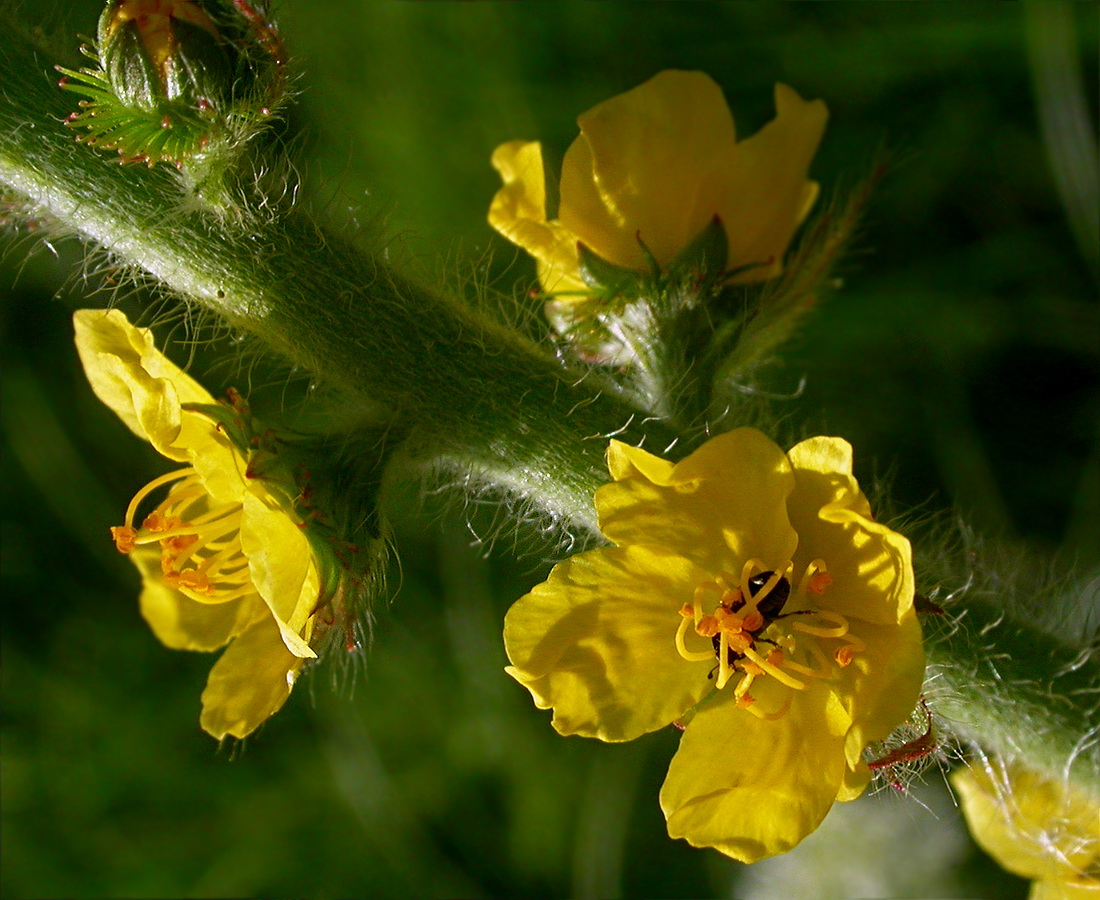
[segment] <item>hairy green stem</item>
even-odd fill
[[[958,589],[943,599],[944,612],[922,616],[928,665],[926,692],[930,702],[957,735],[1009,758],[1018,758],[1055,779],[1065,779],[1092,793],[1100,803],[1100,650],[1088,607],[1092,604],[1089,584],[1048,583],[1040,561],[1031,559],[991,558],[988,552],[965,554],[969,574],[956,571],[958,560],[931,559],[926,552],[942,540],[927,534],[916,559],[920,584],[958,584]]]
[[[180,296],[211,309],[237,328],[253,333],[294,364],[389,411],[412,437],[408,444],[420,463],[458,470],[521,497],[566,524],[594,528],[592,493],[607,477],[604,455],[608,435],[619,434],[636,443],[648,436],[648,446],[662,450],[674,437],[651,423],[642,431],[640,414],[606,387],[572,384],[562,367],[520,336],[455,301],[406,278],[344,240],[325,231],[298,208],[277,215],[262,209],[229,217],[184,194],[176,174],[164,167],[121,166],[108,154],[79,145],[62,120],[71,109],[71,97],[57,89],[53,71],[8,22],[0,27],[0,88],[0,182],[69,229],[109,251],[116,260],[135,265]]]

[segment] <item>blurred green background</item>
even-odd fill
[[[483,526],[411,491],[396,540],[403,560],[392,605],[377,610],[374,646],[352,674],[323,666],[301,683],[285,709],[243,746],[220,748],[198,729],[198,697],[213,658],[160,648],[136,613],[137,576],[107,538],[133,492],[165,467],[91,396],[71,348],[70,309],[109,302],[100,278],[85,280],[82,249],[72,240],[49,246],[10,228],[0,246],[2,380],[3,721],[2,894],[6,897],[320,896],[425,897],[857,896],[1024,897],[1026,883],[1003,873],[969,843],[936,768],[910,800],[888,789],[835,810],[818,833],[788,857],[748,868],[666,838],[656,794],[677,738],[672,730],[620,747],[557,737],[523,690],[502,673],[501,618],[509,603],[544,575],[555,548],[536,543],[517,561],[506,543],[489,553],[475,540]],[[1068,151],[1075,121],[1097,133],[1097,4],[936,3],[364,3],[312,0],[284,5],[279,25],[301,73],[295,125],[307,199],[344,227],[382,228],[409,263],[520,296],[535,271],[484,223],[497,180],[487,158],[501,141],[540,138],[565,149],[581,111],[670,67],[705,69],[725,88],[743,135],[770,119],[772,84],[779,79],[830,105],[831,125],[813,172],[827,191],[856,181],[884,146],[899,160],[870,208],[861,240],[844,267],[845,287],[814,319],[772,378],[777,392],[806,389],[784,407],[795,422],[852,439],[862,480],[891,470],[900,506],[960,507],[984,533],[1022,540],[1090,568],[1100,562],[1100,311],[1094,213],[1079,187],[1065,206],[1057,173],[1083,173]],[[70,2],[66,35],[93,33],[98,4]],[[204,378],[213,391],[240,382],[224,364]],[[120,303],[133,312],[152,300],[128,288]],[[1084,89],[1084,119],[1072,108],[1073,86]]]

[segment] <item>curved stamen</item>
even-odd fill
[[[248,560],[242,550],[239,531],[243,515],[241,503],[220,503],[215,505],[200,476],[192,466],[156,478],[143,487],[132,499],[126,511],[126,525],[112,530],[117,546],[124,552],[130,552],[139,546],[160,544],[164,584],[191,599],[206,604],[220,604],[257,591],[251,578]],[[132,527],[140,506],[155,490],[176,482],[166,497],[142,522],[140,529]]]
[[[211,528],[205,532],[193,529],[182,533],[193,536],[198,539],[184,548],[178,553],[173,555],[178,568],[202,551],[210,549],[206,541],[211,537],[219,538],[227,534],[236,534],[242,517],[239,513],[218,523],[218,528]],[[226,549],[230,550],[239,551],[240,547],[239,537],[231,540]]]
[[[786,696],[784,704],[778,709],[770,713],[766,713],[754,702],[744,707],[749,712],[758,718],[763,720],[770,721],[776,720],[783,717],[789,710],[792,703],[794,694],[789,692]]]
[[[178,518],[182,520],[188,519],[190,509],[198,503],[205,500],[209,496],[197,475],[192,475],[184,482],[172,489],[156,511],[166,518]]]
[[[755,663],[768,674],[785,685],[794,689],[801,690],[807,689],[805,683],[789,675],[779,668],[773,665],[763,657],[750,647],[744,651],[744,655]]]
[[[717,657],[718,666],[709,674],[720,691],[734,681],[733,693],[736,705],[762,719],[775,719],[787,714],[795,691],[806,691],[812,680],[828,680],[853,662],[855,654],[867,649],[863,641],[851,633],[848,619],[840,613],[820,608],[818,600],[833,582],[822,559],[812,559],[795,583],[793,562],[788,559],[773,567],[754,557],[743,564],[739,578],[726,572],[696,586],[691,603],[683,605],[675,642],[678,654],[687,661],[712,661]],[[749,691],[762,678],[769,678],[789,689],[780,709],[764,712]],[[689,627],[712,644],[711,650],[698,652],[687,649],[686,636]],[[840,642],[841,646],[829,655],[819,644],[827,640]],[[716,591],[718,596],[712,612],[707,605]]]
[[[793,667],[799,665],[799,671],[806,669],[802,674],[822,680],[828,680],[832,678],[834,671],[828,659],[815,640],[808,643],[809,653],[813,660],[818,665],[802,667],[798,664],[789,664]]]
[[[729,661],[729,635],[727,631],[723,630],[720,637],[719,658],[719,673],[716,683],[716,687],[720,690],[724,688],[729,681],[734,671]]]
[[[819,591],[811,591],[815,579],[819,579],[820,575],[827,575],[827,570],[825,562],[820,559],[814,559],[808,564],[804,573],[797,586],[796,593],[799,597],[805,597],[808,592],[818,593]]]
[[[208,605],[218,605],[251,593],[256,593],[256,586],[250,581],[230,591],[220,591],[214,588],[208,593],[202,593],[184,584],[175,585],[176,590],[193,600]]]
[[[714,655],[712,650],[705,652],[688,650],[684,642],[684,638],[688,628],[691,623],[691,619],[683,616],[676,634],[675,642],[678,653],[684,659],[689,662],[708,661],[712,660]]]
[[[812,636],[823,638],[841,638],[847,635],[849,631],[849,624],[847,619],[838,613],[825,610],[816,610],[815,614],[816,620],[833,621],[835,627],[829,628],[808,624],[803,621],[797,621],[792,625],[793,629]]]
[[[153,480],[143,487],[132,499],[126,511],[124,522],[126,526],[132,527],[138,506],[151,492],[164,485],[190,476],[196,473],[195,468],[189,467],[184,469],[168,473]]]

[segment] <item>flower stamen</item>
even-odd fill
[[[717,668],[710,673],[719,691],[735,680],[733,691],[736,705],[761,718],[778,718],[789,708],[794,691],[806,691],[811,680],[827,680],[851,664],[856,654],[866,649],[865,642],[851,634],[848,619],[840,613],[820,608],[812,600],[822,596],[833,582],[822,559],[814,559],[805,569],[792,593],[794,565],[789,559],[771,570],[761,559],[752,558],[742,566],[740,580],[726,572],[696,586],[692,603],[682,605],[675,643],[679,656],[689,662],[717,660]],[[769,677],[790,690],[780,709],[769,711],[761,708],[749,691],[756,680]],[[689,626],[701,637],[711,640],[711,652],[689,650],[685,641]],[[711,613],[705,612],[704,599],[717,592],[719,601]],[[843,645],[828,655],[819,644],[823,641],[839,641]],[[770,644],[772,648],[765,654],[759,645]],[[803,608],[788,609],[796,603]]]
[[[158,544],[161,552],[161,568],[165,583],[191,599],[207,604],[228,602],[256,591],[248,562],[241,545],[239,530],[243,515],[241,503],[226,503],[207,508],[210,498],[195,468],[186,468],[154,479],[137,493],[127,508],[125,525],[112,528],[112,535],[120,552],[129,553],[143,546]],[[159,505],[143,519],[140,529],[133,526],[140,505],[154,490],[177,481]]]

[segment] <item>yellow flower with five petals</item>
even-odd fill
[[[976,842],[1005,869],[1033,881],[1029,900],[1098,900],[1100,896],[1100,802],[1081,789],[1044,776],[1016,762],[989,759],[953,772],[951,780],[960,797],[962,810]]]
[[[135,496],[126,513],[125,525],[111,529],[119,550],[129,555],[142,575],[141,612],[158,638],[170,648],[209,651],[228,646],[212,670],[202,697],[201,726],[215,738],[247,736],[284,704],[305,661],[317,655],[309,646],[322,586],[318,568],[299,521],[269,483],[250,470],[249,460],[207,410],[217,407],[213,396],[156,349],[151,331],[133,326],[120,311],[80,310],[74,316],[77,349],[94,392],[134,433],[150,442],[159,453],[186,467],[154,480]],[[167,488],[167,493],[154,509],[138,517],[148,498]]]
[[[578,242],[617,268],[649,273],[646,249],[661,267],[667,265],[717,217],[728,239],[727,269],[740,272],[733,280],[754,282],[778,275],[783,255],[818,194],[818,187],[806,174],[823,134],[828,112],[822,101],[807,102],[786,85],[775,85],[776,118],[747,140],[737,141],[733,120],[719,86],[703,72],[668,70],[636,88],[600,104],[578,118],[581,134],[568,149],[563,160],[557,216],[549,218],[542,147],[538,142],[514,141],[499,146],[491,158],[504,183],[490,206],[489,224],[537,259],[540,282],[546,292],[586,293],[589,289],[579,271]]]
[[[745,428],[715,437],[677,464],[613,440],[607,453],[612,482],[596,492],[600,529],[612,544],[567,559],[507,613],[504,633],[511,674],[530,691],[538,708],[552,708],[557,731],[622,742],[674,723],[687,725],[660,795],[670,834],[748,862],[787,851],[818,826],[834,801],[855,799],[871,779],[862,752],[906,720],[919,696],[925,665],[920,629],[913,607],[914,583],[909,542],[876,521],[852,473],[851,447],[840,439],[816,436],[785,453],[761,432]]]

